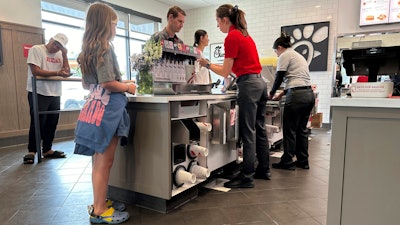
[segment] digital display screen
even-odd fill
[[[393,23],[400,22],[400,0],[391,0],[390,3],[389,23]]]
[[[388,23],[389,19],[390,4],[390,0],[361,0],[360,13],[360,26],[368,25],[383,24]]]
[[[384,24],[400,22],[400,0],[360,0],[360,26]]]
[[[343,62],[343,66],[346,70],[347,76],[362,75],[376,76],[379,75],[396,75],[400,73],[400,46],[394,46],[392,47],[369,48],[365,49],[343,50],[342,52]]]

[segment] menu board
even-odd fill
[[[360,21],[360,26],[366,25],[383,24],[388,23],[389,19],[389,17],[390,5],[389,7],[390,0],[361,0]]]
[[[360,11],[360,26],[370,25],[385,24],[391,23],[400,22],[400,0],[361,0]]]
[[[400,0],[391,0],[390,3],[390,8],[389,23],[391,23],[400,22]]]

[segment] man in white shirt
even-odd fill
[[[29,51],[27,62],[28,66],[28,75],[27,82],[28,100],[30,107],[30,114],[31,118],[29,134],[28,154],[23,157],[24,164],[33,164],[36,153],[42,149],[37,149],[36,150],[35,128],[33,112],[32,76],[37,76],[46,77],[46,78],[59,76],[65,78],[70,76],[70,69],[67,56],[67,51],[66,46],[68,39],[66,35],[58,32],[47,44],[34,45]],[[53,111],[60,110],[61,81],[55,81],[37,80],[36,84],[37,88],[38,110],[41,111]],[[59,113],[53,114],[43,114],[39,116],[40,124],[40,132],[43,143],[42,150],[44,158],[64,158],[65,156],[64,152],[52,150],[51,148],[59,118]]]

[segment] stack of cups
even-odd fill
[[[195,164],[193,165],[189,168],[189,170],[191,173],[196,175],[196,177],[201,178],[208,178],[210,175],[210,171],[206,168]]]
[[[189,145],[189,151],[191,156],[194,157],[198,156],[199,155],[206,157],[208,156],[208,149],[204,147],[197,145]]]
[[[178,171],[176,171],[175,178],[176,184],[179,186],[185,183],[187,183],[194,184],[196,181],[196,175],[186,171],[182,166],[182,169],[178,169]]]

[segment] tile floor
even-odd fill
[[[202,188],[198,197],[171,213],[164,214],[145,209],[132,205],[128,205],[128,210],[131,216],[130,220],[123,224],[130,225],[256,225],[320,225],[326,223],[330,145],[330,130],[322,129],[312,129],[310,145],[310,170],[296,169],[296,171],[288,171],[272,169],[272,180],[255,180],[256,188],[232,190],[226,193]],[[54,143],[54,148],[65,151],[68,155],[66,159],[44,159],[40,164],[26,165],[22,164],[22,157],[26,152],[26,146],[4,148],[0,150],[0,224],[11,225],[90,225],[86,207],[92,202],[91,173],[91,158],[72,154],[73,145],[72,141]],[[271,163],[280,159],[271,157]]]

